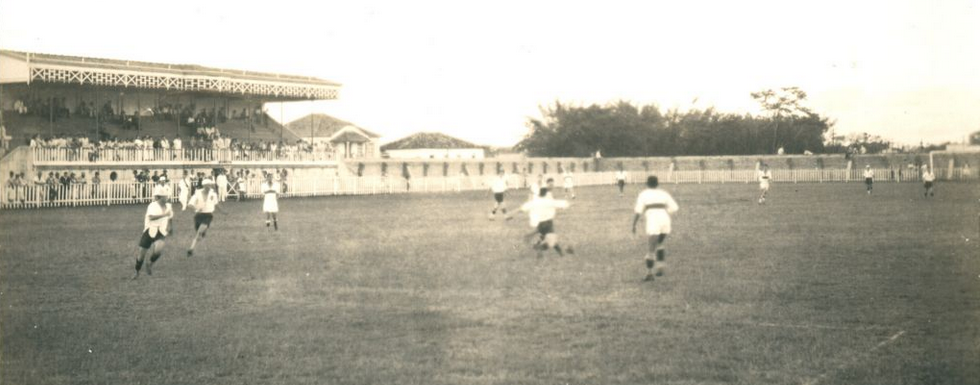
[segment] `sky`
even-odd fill
[[[33,52],[207,66],[319,77],[343,84],[338,100],[295,103],[281,108],[286,121],[314,112],[323,112],[381,134],[383,143],[420,131],[444,133],[482,145],[511,146],[525,137],[528,118],[541,118],[540,107],[559,101],[576,105],[603,104],[623,100],[637,104],[682,109],[713,107],[724,112],[761,113],[749,93],[763,89],[796,86],[807,92],[809,108],[836,121],[834,129],[838,135],[867,132],[901,144],[960,142],[980,124],[980,0],[908,1],[791,1],[781,0],[705,1],[456,1],[188,1],[147,2],[124,0],[96,1],[0,0],[0,48]],[[279,105],[268,106],[278,116]]]

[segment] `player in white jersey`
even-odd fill
[[[498,210],[500,210],[504,216],[505,220],[509,220],[511,218],[508,214],[507,209],[504,205],[505,194],[508,188],[508,185],[503,171],[498,171],[498,174],[491,183],[491,191],[494,197],[494,205],[489,216],[490,221],[495,220],[495,216]]]
[[[678,211],[679,207],[670,194],[663,190],[658,188],[658,178],[654,176],[649,176],[646,183],[647,188],[638,195],[634,211],[635,212],[632,229],[633,234],[636,234],[636,226],[642,215],[645,219],[646,231],[648,238],[648,249],[645,257],[645,261],[648,272],[644,280],[649,281],[654,280],[654,275],[660,276],[664,273],[666,252],[663,244],[667,236],[671,231],[671,220],[670,215]],[[653,259],[656,254],[656,260]]]
[[[195,209],[195,214],[194,218],[196,234],[187,252],[187,257],[191,257],[198,242],[204,238],[213,221],[213,213],[218,207],[219,200],[213,180],[209,179],[203,179],[201,188],[193,195],[188,204]]]
[[[757,175],[760,185],[760,196],[758,201],[759,205],[765,203],[768,192],[770,188],[770,184],[772,177],[772,173],[767,164],[762,164],[761,167],[757,171]]]
[[[165,245],[165,240],[173,216],[172,205],[166,201],[170,198],[167,190],[157,185],[153,191],[154,201],[149,204],[144,219],[144,229],[139,242],[139,253],[136,260],[135,269],[135,274],[132,279],[138,278],[142,267],[144,263],[147,252],[152,249],[150,260],[146,267],[147,274],[152,276],[152,266],[162,255],[162,251]]]
[[[573,176],[571,172],[567,171],[563,175],[563,186],[566,197],[570,196],[573,199],[575,199],[574,186]]]
[[[624,197],[624,188],[626,183],[626,179],[627,177],[626,172],[622,169],[621,169],[616,172],[616,177],[617,183],[619,190],[620,197]]]
[[[273,174],[269,172],[266,176],[266,180],[261,185],[261,189],[264,195],[263,211],[266,215],[266,222],[265,222],[267,229],[270,225],[270,220],[276,232],[278,229],[277,215],[279,211],[278,204],[278,195],[280,191],[280,183],[273,180]]]
[[[929,166],[924,166],[923,169],[924,169],[922,177],[924,184],[925,191],[924,196],[929,197],[934,196],[933,186],[935,180],[935,176]]]
[[[535,228],[535,232],[540,236],[538,241],[534,246],[539,258],[543,256],[543,252],[549,249],[554,249],[561,257],[565,254],[558,242],[558,237],[554,230],[554,220],[557,209],[564,209],[569,207],[568,201],[562,200],[556,200],[552,198],[548,188],[544,187],[539,192],[539,196],[529,201],[522,205],[521,210],[528,213],[531,226]],[[566,250],[569,254],[573,254],[575,250],[569,245]]]
[[[867,194],[870,195],[872,194],[874,174],[874,172],[870,165],[866,165],[863,175],[865,179]]]

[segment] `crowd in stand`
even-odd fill
[[[116,111],[111,100],[106,100],[99,109],[93,101],[79,100],[74,108],[70,108],[66,98],[55,96],[43,98],[39,97],[29,98],[25,100],[17,99],[14,103],[14,111],[20,115],[29,115],[56,120],[62,118],[81,117],[92,118],[99,117],[105,120],[123,124],[125,128],[135,127],[136,120],[141,118],[171,120],[178,119],[192,127],[212,126],[232,120],[247,120],[253,123],[268,126],[268,117],[264,110],[259,106],[227,110],[224,106],[208,108],[198,108],[195,103],[181,104],[164,103],[154,107],[149,107],[127,113],[121,110]]]
[[[115,137],[99,141],[91,141],[86,135],[60,135],[43,137],[37,134],[29,140],[29,146],[33,149],[67,149],[67,158],[72,161],[86,159],[93,162],[101,160],[114,161],[135,159],[122,159],[124,151],[102,151],[105,150],[129,150],[142,161],[163,160],[213,160],[220,158],[220,154],[215,155],[213,150],[230,150],[230,155],[236,160],[247,160],[254,151],[264,152],[277,159],[289,159],[301,153],[329,153],[334,150],[328,145],[321,143],[314,145],[298,140],[294,144],[281,141],[247,141],[222,136],[216,127],[201,127],[198,133],[185,142],[179,135],[171,140],[163,136],[153,137],[148,135],[129,140],[121,140]],[[165,150],[162,154],[152,150]],[[213,151],[193,151],[195,150],[211,150]]]
[[[124,198],[120,196],[107,196],[100,188],[107,183],[125,183],[128,188],[123,191],[133,199],[148,198],[154,185],[159,184],[173,185],[175,189],[182,183],[192,191],[202,185],[204,179],[211,179],[215,182],[222,201],[228,196],[236,196],[240,201],[250,185],[255,185],[265,179],[266,174],[272,173],[275,180],[281,183],[283,193],[288,191],[288,171],[284,169],[272,171],[261,170],[261,175],[253,170],[241,169],[226,170],[220,167],[208,173],[198,172],[192,175],[189,171],[185,170],[180,180],[172,180],[167,171],[133,170],[131,180],[121,181],[118,173],[112,170],[104,180],[100,171],[95,171],[89,179],[84,172],[50,172],[45,176],[43,172],[38,172],[32,179],[23,173],[10,172],[4,187],[6,203],[24,203],[28,200],[43,202],[51,202],[57,200],[87,198]],[[90,185],[90,189],[78,188]],[[28,187],[35,187],[31,191]]]

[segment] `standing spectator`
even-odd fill
[[[9,149],[9,143],[12,138],[12,137],[8,135],[7,131],[4,125],[0,124],[0,146],[4,151],[8,151]]]
[[[5,190],[6,200],[8,204],[14,203],[16,198],[16,190],[18,185],[15,173],[11,171],[7,180],[5,184]]]
[[[173,155],[171,158],[173,159],[182,160],[182,141],[179,135],[172,142]]]
[[[57,198],[58,184],[58,178],[57,173],[49,172],[48,177],[46,183],[48,190],[48,200],[53,201]]]
[[[217,191],[219,198],[220,202],[225,202],[227,196],[228,188],[228,179],[226,175],[224,169],[217,170],[216,182],[218,191]]]
[[[182,211],[186,210],[187,203],[191,195],[192,186],[192,182],[190,177],[188,171],[185,169],[181,178],[178,182],[178,198],[180,203],[182,207]]]
[[[91,193],[93,197],[97,198],[101,198],[101,179],[99,171],[95,171],[91,179],[92,187]]]

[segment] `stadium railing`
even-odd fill
[[[147,164],[185,161],[204,162],[259,161],[267,162],[282,161],[302,162],[336,160],[338,155],[332,151],[279,150],[275,151],[261,150],[209,149],[200,148],[175,150],[171,149],[104,148],[103,148],[33,148],[33,160],[35,165],[74,163],[101,164]]]
[[[394,176],[380,176],[312,178],[290,178],[281,182],[281,197],[310,197],[314,196],[457,192],[489,189],[494,176],[460,176],[433,176],[408,179]],[[0,208],[7,209],[132,204],[150,202],[154,183],[110,182],[101,183],[12,186],[0,185]],[[648,175],[658,175],[662,183],[670,184],[689,183],[753,183],[757,182],[755,170],[696,170],[680,171],[661,170],[648,172],[627,172],[627,183],[643,183]],[[773,183],[864,182],[863,170],[773,170]],[[921,181],[921,176],[916,170],[894,169],[876,169],[875,182],[910,182]],[[576,173],[573,177],[575,186],[612,185],[616,183],[615,171],[614,172]],[[229,198],[261,198],[261,179],[249,179],[229,188]],[[967,169],[936,169],[937,180],[979,180],[978,175]],[[526,188],[535,182],[536,176],[512,175],[507,176],[509,188],[513,190]],[[555,178],[556,188],[563,188],[562,174],[544,174],[541,179]],[[178,201],[177,181],[169,181],[172,201]]]

